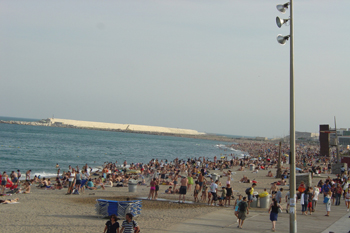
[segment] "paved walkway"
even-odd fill
[[[194,218],[180,224],[174,226],[166,232],[176,233],[203,232],[217,233],[236,232],[248,233],[259,232],[271,232],[272,226],[266,209],[264,210],[259,208],[253,209],[251,211],[244,223],[243,229],[238,229],[236,219],[234,215],[233,208],[218,208],[218,209],[208,214]],[[298,232],[305,233],[327,233],[331,232],[338,233],[348,233],[350,230],[350,212],[346,212],[346,207],[343,200],[341,200],[341,206],[331,206],[331,212],[329,217],[325,216],[326,212],[325,206],[320,200],[315,212],[311,215],[301,215],[301,207],[298,202],[297,225]],[[276,226],[276,232],[289,232],[289,215],[284,210],[284,213],[279,214]]]

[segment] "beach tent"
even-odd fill
[[[109,200],[97,199],[96,202],[97,200],[96,206],[95,204],[97,214],[101,215],[104,217],[108,217],[114,214],[119,218],[124,219],[126,214],[130,213],[135,217],[136,217],[141,214],[142,203],[141,200],[123,201],[115,201]]]

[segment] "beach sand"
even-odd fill
[[[15,194],[9,197],[0,197],[0,199],[19,198],[19,203],[15,204],[0,204],[1,232],[102,232],[107,220],[97,215],[95,209],[96,199],[122,200],[126,200],[126,197],[134,198],[141,197],[148,197],[149,188],[146,186],[137,186],[137,193],[128,193],[128,187],[106,187],[106,190],[87,190],[79,195],[65,195],[68,189],[58,190],[50,190],[38,189],[32,185],[32,194]],[[186,220],[215,211],[225,207],[214,207],[203,204],[185,204],[171,203],[168,201],[152,201],[142,200],[143,205],[141,215],[135,219],[140,226],[143,232],[163,232],[175,225]],[[243,171],[236,171],[239,167],[234,167],[232,171],[237,173],[233,177],[234,181],[232,182],[235,198],[239,192],[244,195],[244,190],[252,185],[248,183],[238,183],[244,174],[250,179],[255,179],[258,183],[255,189],[260,193],[265,188],[270,189],[271,183],[277,180],[276,178],[266,177],[268,171],[259,171],[259,173],[253,173],[249,170]],[[178,200],[178,194],[165,194],[164,191],[170,186],[164,185],[160,185],[159,198]],[[186,200],[193,201],[193,191],[187,193]],[[226,184],[227,177],[223,177],[219,180],[224,184]],[[313,179],[313,185],[317,184],[319,177]],[[280,186],[285,189],[284,194],[285,196],[289,186]],[[271,169],[274,175],[277,169]],[[222,173],[218,171],[211,171],[212,173]],[[259,209],[252,209],[252,211],[259,211]],[[232,212],[232,217],[234,213],[232,205]],[[231,205],[235,202],[231,200]]]

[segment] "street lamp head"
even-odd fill
[[[289,3],[289,2],[284,4],[280,4],[276,6],[277,10],[283,13],[287,12],[286,11],[287,8],[288,10]]]
[[[282,19],[277,16],[276,19],[276,23],[279,28],[281,28],[281,26],[287,22],[288,22],[289,19]]]
[[[278,44],[279,43],[282,45],[284,45],[288,39],[289,39],[290,35],[286,36],[283,36],[279,34],[277,37]]]

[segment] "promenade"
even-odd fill
[[[238,229],[236,219],[233,208],[220,208],[218,210],[205,215],[194,218],[174,226],[166,232],[176,233],[205,232],[225,233],[230,232],[240,232],[244,233],[263,232],[271,232],[272,225],[269,219],[269,215],[266,209],[253,208],[245,221],[242,229]],[[311,215],[301,215],[301,206],[298,202],[297,225],[298,232],[304,233],[328,233],[332,232],[337,233],[348,233],[350,230],[350,212],[346,212],[346,207],[343,200],[341,200],[341,206],[331,206],[331,212],[329,217],[325,216],[326,212],[325,206],[320,199],[315,212]],[[289,232],[289,216],[284,209],[283,213],[280,213],[276,225],[276,232],[286,233]],[[155,228],[153,232],[158,232]]]

